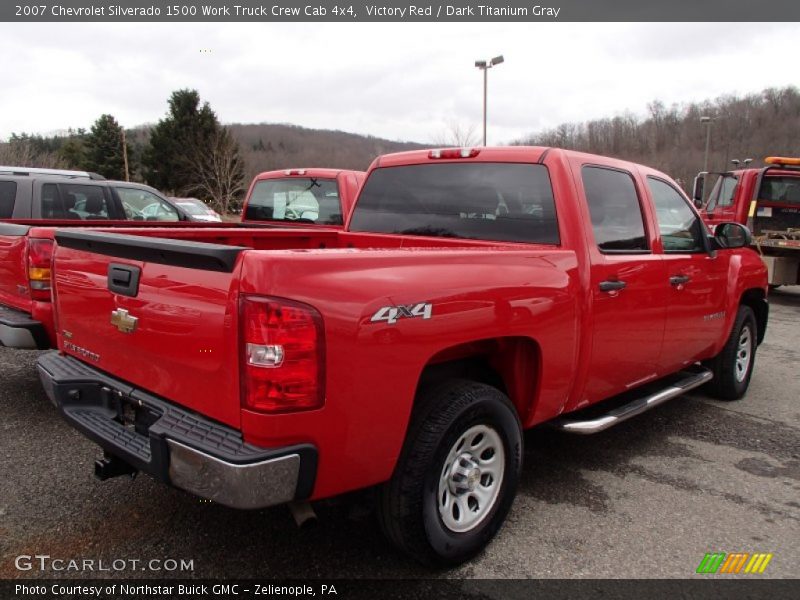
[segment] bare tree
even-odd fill
[[[474,146],[479,144],[478,136],[475,131],[475,124],[464,125],[452,119],[447,125],[444,130],[437,135],[433,140],[435,145],[459,147],[461,148]]]
[[[627,113],[613,117],[580,123],[568,123],[525,137],[516,144],[554,146],[619,157],[651,165],[686,182],[691,181],[703,165],[706,127],[700,116],[711,116],[714,120],[710,149],[710,166],[712,170],[725,170],[731,168],[730,159],[754,158],[757,166],[759,158],[770,155],[800,156],[800,89],[790,86],[782,89],[767,89],[758,94],[744,96],[728,95],[698,103],[668,106],[657,100],[648,105],[648,114],[640,117]]]
[[[54,152],[39,152],[29,140],[25,139],[19,139],[0,144],[0,164],[12,166],[47,168],[65,168],[64,161]]]
[[[184,188],[183,193],[197,195],[211,203],[213,208],[222,214],[227,214],[231,206],[245,190],[244,165],[239,153],[239,146],[227,127],[220,127],[212,134],[207,146],[195,145],[195,150],[186,159],[195,176],[195,181]]]

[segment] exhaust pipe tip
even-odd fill
[[[309,502],[293,502],[288,505],[296,524],[299,528],[310,527],[318,521],[318,518],[313,508]]]

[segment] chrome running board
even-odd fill
[[[667,401],[683,394],[710,381],[713,377],[712,372],[702,367],[697,367],[693,371],[682,371],[676,374],[680,379],[672,382],[665,388],[657,392],[637,398],[602,415],[586,420],[565,417],[559,418],[552,422],[553,426],[563,431],[578,434],[592,434],[602,431],[649,410]]]

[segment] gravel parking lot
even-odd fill
[[[691,577],[706,552],[770,552],[775,555],[763,577],[800,577],[800,365],[800,291],[777,291],[771,295],[770,328],[761,347],[749,393],[743,400],[731,403],[712,401],[699,393],[688,395],[594,437],[576,437],[542,428],[526,434],[526,466],[517,499],[504,529],[487,551],[469,564],[443,573],[423,569],[397,552],[384,540],[361,495],[318,506],[319,522],[299,530],[285,507],[244,513],[201,501],[142,476],[136,479],[119,478],[103,483],[94,479],[93,464],[99,449],[62,422],[41,391],[34,367],[37,353],[0,349],[0,578],[78,576],[87,574],[16,570],[15,556],[41,554],[67,559],[193,559],[192,572],[128,569],[117,574],[126,577],[327,577],[456,578]]]

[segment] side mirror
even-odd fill
[[[705,179],[708,173],[706,172],[700,172],[694,179],[692,196],[694,203],[697,208],[701,208],[703,205],[703,199],[704,191]]]
[[[739,223],[733,222],[719,223],[715,228],[713,240],[718,249],[732,249],[745,247],[750,245],[752,241],[752,236],[750,230],[745,226]]]

